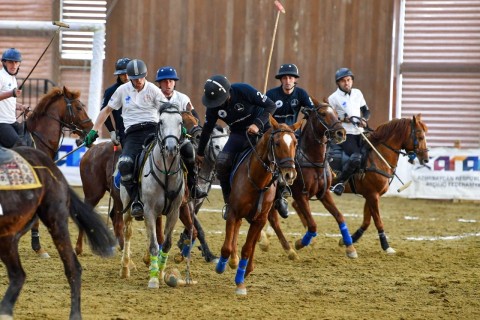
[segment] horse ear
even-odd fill
[[[276,128],[278,127],[278,123],[272,115],[273,114],[269,114],[270,124],[271,122],[272,127]]]
[[[317,106],[319,105],[319,102],[316,98],[312,97],[311,98],[311,99],[314,105]]]
[[[298,120],[297,122],[292,125],[291,124],[291,128],[294,132],[295,131],[300,128],[302,124],[302,120]]]

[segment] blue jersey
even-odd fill
[[[206,109],[205,122],[200,140],[198,150],[198,155],[203,155],[204,150],[217,121],[219,119],[229,126],[231,133],[244,133],[250,125],[254,124],[262,131],[266,131],[269,127],[269,114],[273,114],[275,110],[275,105],[273,101],[250,85],[245,83],[235,83],[231,85],[230,94],[230,98],[222,105],[215,108]]]
[[[269,98],[273,100],[276,106],[276,110],[274,116],[276,120],[280,123],[285,123],[291,125],[295,123],[298,119],[298,115],[302,107],[313,108],[315,107],[310,97],[306,91],[301,88],[295,87],[291,94],[287,94],[283,91],[282,86],[278,86],[280,87],[273,88],[267,91],[266,94]]]

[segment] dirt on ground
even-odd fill
[[[128,280],[119,278],[121,252],[112,258],[103,259],[93,255],[87,245],[79,259],[83,267],[82,298],[83,319],[112,319],[116,320],[147,319],[410,319],[480,319],[480,217],[479,202],[460,202],[433,200],[416,200],[388,197],[381,200],[381,211],[390,245],[398,252],[394,255],[386,255],[382,250],[373,223],[356,246],[359,257],[353,260],[346,257],[344,248],[338,246],[340,234],[335,221],[318,202],[311,202],[318,228],[318,235],[310,246],[298,252],[300,260],[289,261],[274,234],[270,238],[269,252],[263,252],[257,247],[255,258],[256,269],[246,280],[248,294],[242,297],[235,294],[235,270],[227,268],[224,274],[216,274],[214,264],[205,262],[198,248],[193,248],[191,268],[193,277],[199,283],[193,286],[172,288],[162,282],[159,289],[147,289],[149,270],[141,260],[147,245],[144,222],[134,222],[134,234],[132,240],[133,259],[137,267]],[[61,262],[46,229],[42,226],[40,230],[43,247],[49,252],[51,259],[39,259],[30,248],[30,233],[21,239],[21,259],[27,275],[27,280],[15,308],[15,319],[68,319],[70,304],[70,293]],[[218,255],[223,242],[225,225],[220,212],[222,206],[219,190],[212,190],[199,215],[213,252]],[[363,197],[346,194],[334,200],[345,215],[351,234],[359,227],[362,221]],[[303,236],[304,230],[297,216],[293,214],[281,222],[288,239],[293,242]],[[8,285],[5,267],[0,263],[0,293],[2,297]],[[176,267],[185,275],[186,263],[174,264],[173,255],[179,251],[175,246],[167,267]],[[106,218],[109,197],[105,197],[96,209]],[[248,223],[244,221],[238,241],[243,244]],[[72,240],[76,242],[77,228],[71,223]],[[175,235],[175,243],[182,228],[179,222]]]

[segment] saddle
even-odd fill
[[[43,187],[34,169],[24,158],[14,151],[0,147],[0,190],[28,190]]]

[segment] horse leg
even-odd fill
[[[184,260],[184,258],[189,257],[195,241],[197,235],[197,231],[192,220],[192,217],[190,213],[190,208],[186,202],[180,208],[180,219],[184,225],[185,229],[181,236],[181,240],[183,238],[181,245],[181,251],[180,255],[175,257],[175,261],[178,263]]]
[[[266,216],[265,219],[258,219],[252,222],[248,231],[247,236],[245,243],[242,248],[240,262],[239,262],[235,278],[236,288],[235,293],[239,295],[246,295],[247,291],[245,283],[245,277],[249,275],[254,269],[253,258],[256,244],[260,236],[262,230],[266,223]]]
[[[241,225],[242,220],[241,220],[235,225],[235,229],[232,240],[232,250],[230,255],[229,266],[231,269],[235,269],[238,267],[240,258],[239,257],[237,252],[238,248],[238,237]]]
[[[59,219],[57,218],[70,215],[66,212],[62,215],[55,211],[55,217],[52,217],[45,221],[43,221],[50,233],[64,266],[65,274],[70,286],[71,300],[71,304],[70,319],[81,319],[81,281],[82,269],[71,243],[68,227],[68,220]]]
[[[317,228],[316,223],[312,217],[308,198],[302,196],[292,202],[292,205],[295,209],[299,215],[303,215],[305,219],[307,227],[307,230],[305,234],[302,239],[297,240],[295,243],[295,250],[299,250],[309,245],[312,239],[317,236]]]
[[[145,207],[144,219],[147,232],[147,239],[149,239],[149,245],[148,249],[149,257],[149,275],[148,288],[152,288],[156,289],[159,288],[159,258],[160,256],[159,251],[159,246],[157,240],[156,221],[157,219],[151,214],[152,210],[146,202]]]
[[[38,218],[37,220],[32,227],[31,232],[31,246],[32,248],[37,254],[40,258],[50,258],[50,257],[47,251],[41,247],[40,239],[39,234],[39,223]]]
[[[113,204],[113,208],[111,213],[112,215],[110,216],[112,220],[113,227],[114,233],[119,245],[120,250],[123,250],[124,246],[123,222],[123,217],[122,213],[123,207],[122,203],[118,196],[116,199],[114,196]]]
[[[377,193],[376,195],[372,195],[367,198],[366,196],[366,201],[365,206],[368,207],[369,211],[377,229],[380,242],[382,249],[388,254],[395,254],[396,252],[389,244],[386,235],[384,231],[384,225],[380,215],[379,206],[379,199],[380,197]]]
[[[241,219],[236,219],[236,212],[230,207],[226,223],[225,239],[223,245],[221,249],[221,255],[216,265],[215,271],[219,274],[223,273],[225,270],[227,262],[234,249],[233,246],[235,234],[238,230],[241,224]]]
[[[13,312],[14,306],[18,298],[26,278],[25,272],[21,264],[18,252],[18,245],[19,237],[2,237],[0,244],[0,258],[6,267],[9,281],[8,287],[0,304],[0,319],[13,319]]]
[[[176,224],[179,218],[179,210],[175,210],[177,211],[170,212],[166,217],[164,236],[165,240],[162,244],[162,248],[159,252],[158,257],[158,262],[159,260],[158,266],[161,278],[163,279],[164,277],[166,265],[168,258],[169,252],[172,246],[172,235]]]
[[[282,247],[286,253],[290,261],[291,260],[299,260],[299,257],[295,250],[290,246],[290,244],[283,233],[280,226],[278,212],[272,206],[272,208],[269,213],[268,218],[270,224],[274,230],[280,242]],[[260,248],[262,248],[261,245]]]
[[[324,206],[336,220],[338,224],[342,237],[343,242],[346,246],[346,256],[353,259],[358,257],[356,250],[353,244],[353,241],[348,230],[343,214],[339,211],[334,202],[332,194],[328,191],[320,200]]]
[[[130,241],[132,234],[132,221],[133,217],[131,215],[128,210],[123,216],[124,220],[124,248],[122,254],[121,263],[120,278],[130,278],[130,269],[136,269],[135,265],[131,258]]]

